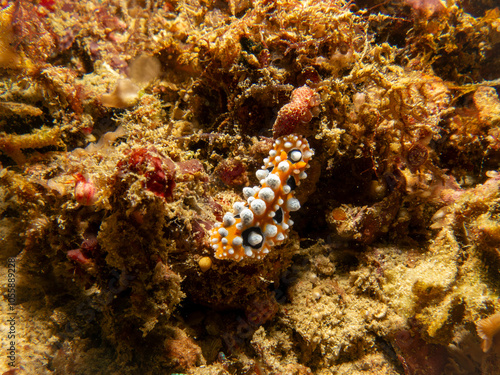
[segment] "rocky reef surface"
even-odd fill
[[[183,1],[115,0],[0,0],[0,266],[2,327],[1,374],[407,374],[495,374],[500,365],[500,299],[500,9],[490,0],[368,0],[348,1],[306,0],[187,0]],[[210,234],[227,222],[234,203],[243,200],[242,189],[272,182],[264,179],[277,142],[285,135],[305,137],[314,153],[306,172],[290,183],[296,198],[285,213],[288,223],[260,256],[234,260],[215,255]],[[255,248],[257,239],[272,235],[273,228],[246,236],[242,245]],[[266,221],[278,223],[277,207]],[[222,247],[225,233],[214,241]]]

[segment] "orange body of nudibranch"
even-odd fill
[[[247,187],[242,190],[247,202],[236,202],[233,206],[234,212],[225,214],[221,223],[216,224],[215,228],[211,230],[210,235],[211,246],[215,251],[215,257],[219,259],[230,259],[238,261],[247,258],[262,259],[270,250],[274,246],[281,244],[288,236],[289,228],[293,223],[289,216],[291,211],[297,211],[300,207],[300,203],[294,196],[294,190],[307,175],[305,171],[309,167],[308,163],[314,153],[309,147],[307,140],[299,135],[292,134],[275,140],[273,149],[269,152],[269,157],[264,160],[264,165],[256,174],[262,186]]]

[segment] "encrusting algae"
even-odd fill
[[[144,1],[0,0],[0,249],[3,292],[2,312],[15,311],[15,342],[2,335],[2,347],[14,346],[14,359],[0,356],[0,374],[320,374],[496,374],[500,365],[500,352],[497,347],[500,279],[500,105],[500,37],[499,8],[490,1],[371,0],[339,1],[314,0]],[[15,263],[15,303],[7,285]]]

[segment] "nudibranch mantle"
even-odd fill
[[[288,232],[293,223],[290,217],[290,212],[300,210],[300,203],[294,196],[294,190],[307,175],[305,171],[309,166],[309,161],[314,154],[306,139],[299,135],[292,134],[276,139],[268,157],[264,159],[264,166],[255,173],[260,182],[261,186],[245,187],[242,192],[247,202],[235,202],[233,206],[233,213],[229,212],[225,214],[221,223],[217,223],[210,233],[210,243],[217,259],[229,259],[239,261],[245,258],[262,259],[270,250],[274,246],[281,244],[288,236]]]

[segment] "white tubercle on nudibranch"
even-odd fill
[[[294,191],[302,179],[308,177],[305,171],[309,166],[309,161],[314,154],[305,138],[299,135],[292,134],[276,139],[268,157],[264,159],[264,166],[255,173],[262,186],[244,187],[243,192],[246,202],[236,202],[233,206],[233,213],[226,213],[221,223],[216,224],[215,228],[210,231],[210,243],[215,252],[215,257],[219,259],[230,259],[238,261],[247,258],[262,259],[273,247],[282,243],[288,236],[288,231],[293,222],[289,217],[290,212],[300,210],[300,203],[294,196]]]

